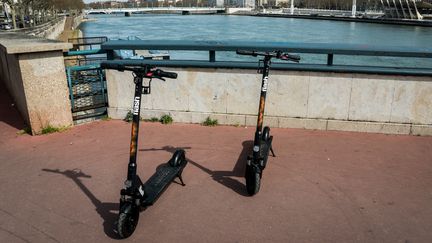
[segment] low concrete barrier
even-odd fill
[[[64,30],[65,28],[65,26],[66,18],[62,18],[62,20],[61,20],[54,25],[49,28],[40,35],[38,35],[38,37],[42,37],[47,39],[56,40]]]
[[[38,37],[55,40],[62,32],[64,30],[66,18],[64,17],[60,17],[38,26],[21,29],[8,31],[10,33],[8,34],[15,33],[23,33],[32,36]]]
[[[33,134],[37,134],[41,132],[43,128],[50,126],[59,127],[72,125],[72,117],[64,64],[63,51],[72,48],[71,44],[32,37],[24,34],[14,33],[8,33],[6,34],[0,34],[0,78],[5,85],[14,100],[15,104],[25,121],[31,128]]]
[[[432,135],[432,77],[425,77],[334,73],[290,71],[271,71],[267,96],[265,124],[274,127],[350,131],[397,134]],[[164,82],[156,80],[152,81],[152,95],[143,96],[143,107],[141,113],[143,118],[159,117],[164,114],[170,114],[176,122],[201,123],[209,116],[218,119],[219,123],[231,125],[252,126],[256,124],[256,115],[258,107],[261,79],[255,70],[211,68],[164,68],[178,73],[178,79]],[[107,80],[109,107],[108,112],[110,117],[121,120],[131,108],[134,91],[134,86],[131,73],[107,70]]]

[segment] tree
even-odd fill
[[[19,17],[23,26],[26,27],[26,19],[31,19],[34,25],[44,22],[48,21],[48,17],[56,18],[58,12],[67,11],[78,11],[82,10],[86,6],[82,0],[0,0],[0,2],[5,3],[9,5],[11,9],[12,20],[14,28],[17,28],[16,17],[17,13]]]

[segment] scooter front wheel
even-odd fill
[[[267,125],[266,127],[264,127],[262,134],[262,140],[264,141],[268,141],[270,138],[270,129]]]
[[[254,169],[251,165],[246,165],[246,171],[245,175],[246,183],[246,188],[249,195],[252,196],[259,192],[260,187],[261,175],[261,174]]]
[[[139,210],[137,206],[132,204],[131,202],[125,202],[125,204],[121,207],[117,224],[117,231],[120,237],[123,238],[127,238],[131,236],[135,230],[139,220]]]

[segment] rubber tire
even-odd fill
[[[246,165],[246,174],[245,172],[246,185],[247,193],[251,196],[252,196],[258,193],[260,189],[260,185],[261,177],[260,173],[256,172],[255,171],[251,166]]]
[[[130,237],[133,233],[135,230],[139,220],[139,209],[134,205],[130,202],[126,202],[121,208],[119,213],[119,217],[117,223],[117,231],[120,237],[120,238],[124,239]]]
[[[182,165],[183,162],[184,164],[185,158],[185,151],[183,149],[180,149],[176,150],[171,159],[169,162],[170,166],[175,167]]]
[[[270,129],[267,125],[266,127],[264,127],[262,134],[262,140],[264,141],[268,141],[270,138]]]

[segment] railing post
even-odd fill
[[[333,65],[333,54],[328,54],[327,61],[327,65],[329,65],[329,66]]]
[[[209,53],[209,61],[211,62],[215,62],[216,60],[216,55],[214,50],[210,50]]]
[[[107,60],[114,60],[114,50],[107,50]]]
[[[70,68],[66,68],[67,78],[69,89],[69,93],[71,101],[71,109],[73,113],[74,110],[74,99],[73,92],[72,81],[72,77]]]

